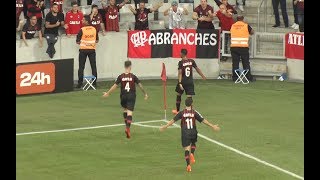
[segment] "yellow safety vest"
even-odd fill
[[[92,26],[86,26],[81,28],[82,30],[82,35],[80,43],[80,49],[95,49],[96,45],[96,29]]]
[[[249,37],[250,35],[248,29],[248,24],[247,24],[242,21],[237,21],[237,22],[233,24],[230,31],[231,33],[231,47],[249,47]]]

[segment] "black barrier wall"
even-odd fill
[[[45,61],[38,62],[16,63],[16,96],[23,95],[36,94],[51,93],[68,92],[73,90],[73,84],[74,80],[73,76],[74,72],[74,59],[59,59],[61,60]]]

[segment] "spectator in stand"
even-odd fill
[[[23,10],[24,4],[24,0],[16,0],[16,31],[20,31],[24,22],[25,18],[24,17]]]
[[[149,29],[148,24],[148,14],[153,12],[159,9],[163,4],[163,2],[158,3],[158,4],[151,8],[145,8],[145,3],[143,0],[139,2],[139,7],[138,9],[134,9],[130,4],[128,6],[131,11],[135,16],[135,30],[147,30]]]
[[[28,11],[28,3],[29,5],[31,0],[23,0],[23,12],[25,19],[28,19],[27,15]]]
[[[197,29],[215,29],[215,28],[212,21],[213,21],[213,17],[215,16],[213,8],[209,4],[208,6],[207,0],[201,0],[200,5],[199,5],[194,9],[192,17],[193,20],[198,20],[198,24]]]
[[[43,46],[42,33],[40,27],[38,27],[37,22],[37,17],[34,15],[32,15],[29,20],[29,21],[26,22],[22,29],[21,38],[26,46],[28,46],[26,39],[32,39],[38,30],[39,38],[39,47],[41,47]]]
[[[294,22],[292,26],[290,27],[294,29],[299,29],[298,21],[297,6],[295,2],[297,0],[292,0],[293,9],[294,17]]]
[[[50,12],[51,5],[50,4],[50,0],[44,0],[45,9],[44,10],[44,18],[48,12]]]
[[[179,0],[179,3],[194,3],[194,0]]]
[[[116,1],[114,0],[110,0],[110,4],[106,7],[105,8],[106,27],[105,30],[108,31],[114,31],[119,32],[119,16],[118,18],[119,11],[128,1],[129,0],[125,0],[120,4],[116,5]]]
[[[139,8],[139,4],[140,0],[134,0],[135,7],[134,8],[134,9],[138,9]]]
[[[218,18],[220,22],[221,31],[230,31],[232,24],[234,24],[234,19],[233,21],[232,15],[233,15],[231,11],[233,10],[229,9],[228,11],[225,4],[220,4],[220,9],[215,13]],[[225,44],[225,50],[227,50],[230,46],[229,47],[230,34],[228,33],[225,34],[225,40],[224,38]],[[227,59],[227,57],[222,57],[221,59],[222,61],[226,61]]]
[[[139,8],[139,4],[141,0],[134,0],[135,8],[133,9],[138,9]],[[148,0],[144,0],[145,3],[148,3]],[[168,4],[168,1],[167,2]],[[131,3],[130,2],[130,4],[131,4]]]
[[[83,13],[80,11],[78,5],[76,1],[72,1],[74,2],[71,2],[72,10],[71,10],[66,13],[65,22],[64,28],[65,28],[67,36],[69,37],[72,35],[77,35],[82,26]]]
[[[294,2],[297,6],[297,13],[298,23],[298,27],[300,32],[304,32],[304,0],[294,0]]]
[[[238,8],[241,12],[244,12],[245,0],[236,0],[236,4]]]
[[[233,6],[228,3],[228,0],[220,0],[222,1],[218,0],[214,0],[219,8],[221,4],[224,4],[226,7],[227,11],[229,11],[234,14],[237,14],[237,12],[234,8]]]
[[[91,12],[89,16],[90,16],[90,25],[96,28],[96,31],[99,32],[101,28],[102,34],[104,37],[105,35],[105,28],[104,24],[102,20],[102,18],[98,11],[98,6],[96,5],[92,5],[92,7],[90,8],[92,8]]]
[[[99,14],[101,15],[103,24],[106,24],[106,19],[105,15],[106,17],[106,12],[104,8],[108,5],[107,4],[106,0],[92,0],[91,6],[92,5],[97,5],[98,11]]]
[[[31,0],[30,2],[29,0],[28,7],[28,12],[27,14],[28,18],[32,18],[30,17],[34,15],[37,17],[37,24],[40,28],[41,30],[42,26],[42,11],[45,9],[44,2],[43,0]]]
[[[169,29],[176,29],[174,28],[181,29],[185,29],[185,26],[183,20],[183,15],[188,15],[188,10],[186,8],[178,7],[178,5],[177,1],[173,0],[171,4],[171,7],[164,11],[164,16],[170,15],[169,16]]]
[[[49,57],[52,58],[56,52],[54,46],[58,39],[58,31],[59,27],[63,27],[64,25],[64,14],[61,12],[59,12],[59,8],[57,4],[53,4],[51,11],[46,15],[45,22],[45,28],[44,32],[46,40],[47,40],[48,46],[46,53],[48,53]]]
[[[51,8],[53,4],[57,4],[58,6],[58,8],[59,12],[63,12],[63,6],[64,0],[50,0],[50,6]]]
[[[279,9],[279,4],[280,4],[283,20],[286,28],[290,26],[289,25],[286,4],[286,0],[272,0],[273,9],[275,17],[275,25],[271,26],[275,28],[278,27],[280,27],[280,21],[279,12],[278,7]]]

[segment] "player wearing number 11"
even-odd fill
[[[125,61],[124,65],[125,69],[125,73],[120,74],[117,78],[114,84],[108,91],[104,93],[103,97],[107,97],[111,94],[110,93],[114,91],[121,82],[120,102],[123,109],[123,115],[126,126],[126,127],[125,131],[127,138],[130,138],[130,127],[132,120],[132,116],[134,109],[136,98],[136,89],[135,84],[138,84],[140,89],[141,89],[144,94],[144,99],[147,100],[148,96],[143,87],[138,77],[131,73],[131,61]]]
[[[187,172],[191,172],[191,167],[190,162],[191,164],[195,163],[195,160],[194,155],[196,147],[197,137],[198,132],[196,126],[196,120],[205,124],[211,127],[213,130],[218,131],[220,130],[219,126],[211,124],[208,120],[204,119],[199,112],[192,108],[192,104],[193,102],[192,98],[188,97],[185,101],[186,108],[178,113],[174,118],[165,125],[160,128],[160,131],[164,131],[166,128],[170,126],[175,122],[181,119],[181,135],[182,147],[184,148],[185,152],[184,154],[187,165]]]
[[[201,70],[197,67],[197,65],[193,59],[191,59],[187,58],[187,53],[189,52],[185,49],[181,49],[181,59],[178,64],[178,83],[175,90],[177,92],[176,103],[176,109],[172,110],[172,113],[176,115],[179,112],[180,108],[181,100],[181,96],[185,90],[186,96],[192,98],[192,95],[195,95],[193,77],[193,69],[191,68],[195,68],[198,73],[202,78],[204,80],[206,80],[206,78],[203,74]]]

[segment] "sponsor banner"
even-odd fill
[[[169,57],[180,58],[180,51],[183,47],[188,50],[188,58],[218,58],[219,51],[219,30],[207,30],[185,29],[174,29],[172,30],[158,30],[132,31],[128,31],[128,58],[164,58]]]
[[[285,45],[285,54],[286,58],[302,60],[304,60],[304,34],[302,33],[287,33],[285,37],[286,44]]]
[[[73,89],[73,59],[65,59],[61,60],[47,61],[24,63],[16,63],[16,95],[40,94],[41,93],[52,93],[72,91]]]
[[[51,62],[47,62],[49,63],[34,64],[30,64],[20,65],[16,67],[16,93],[20,95],[21,94],[30,94],[48,92],[53,92],[55,89],[55,65]]]

